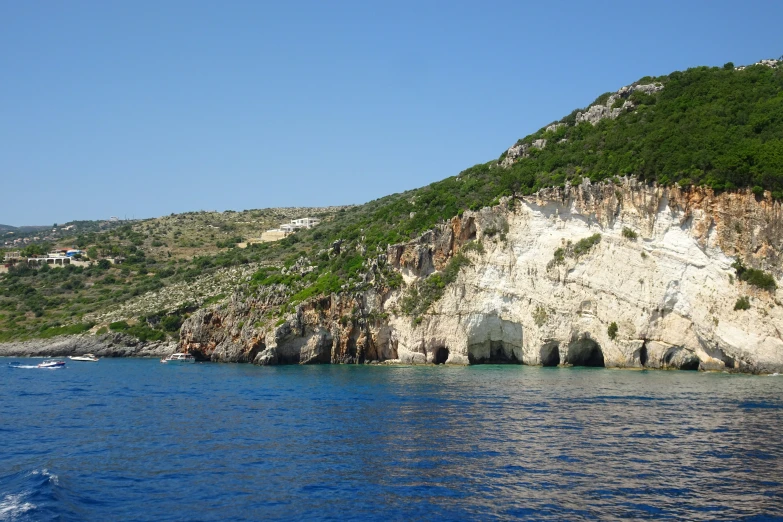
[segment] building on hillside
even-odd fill
[[[292,219],[289,223],[281,224],[278,228],[265,231],[261,236],[261,241],[276,241],[283,238],[299,229],[310,229],[320,224],[321,220],[317,218],[305,217],[306,218]]]
[[[315,218],[305,217],[306,218],[295,219],[291,220],[291,225],[296,229],[304,228],[309,229],[314,227],[320,224],[320,219]]]
[[[72,260],[62,252],[56,251],[43,256],[32,257],[27,259],[28,264],[42,265],[45,264],[55,267],[60,267],[70,265]]]
[[[10,251],[5,253],[4,258],[4,262],[7,263],[13,263],[18,261],[21,259],[21,255],[19,251]]]

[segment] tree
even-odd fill
[[[21,250],[20,254],[24,257],[30,257],[42,255],[46,254],[48,250],[45,245],[37,244],[30,244]]]

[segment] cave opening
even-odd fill
[[[605,367],[603,352],[598,344],[590,338],[584,338],[569,344],[567,358],[567,362],[573,366],[596,367]]]
[[[547,367],[559,366],[560,362],[559,344],[555,342],[550,342],[543,345],[540,352],[540,359],[542,366]]]
[[[507,345],[502,341],[487,341],[487,342],[474,345],[469,347],[468,352],[469,364],[521,364],[514,353],[513,347]]]
[[[434,358],[434,364],[445,364],[448,359],[449,355],[449,350],[444,347],[440,347],[435,351]]]
[[[700,361],[696,358],[693,358],[683,363],[680,367],[680,370],[691,371],[695,371],[699,370]]]
[[[645,367],[647,365],[648,359],[648,352],[646,343],[645,342],[640,349],[639,358],[641,366]]]

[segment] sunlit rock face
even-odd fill
[[[464,268],[419,322],[399,312],[405,289],[324,296],[317,302],[303,303],[285,323],[267,331],[256,331],[251,325],[266,309],[253,303],[236,303],[195,314],[182,328],[183,347],[202,351],[208,359],[254,362],[258,364],[395,362],[402,363],[574,365],[637,368],[771,372],[783,370],[783,309],[774,292],[763,291],[738,280],[731,265],[736,258],[779,277],[783,230],[780,204],[748,192],[714,194],[711,190],[650,187],[629,179],[619,183],[584,184],[544,190],[531,197],[502,201],[498,206],[466,213],[408,243],[389,247],[386,258],[410,286],[441,269],[470,242],[480,242],[483,248],[463,251],[472,263]],[[575,247],[579,241],[597,234],[601,239],[582,251]],[[734,310],[738,297],[750,297],[750,310]],[[566,253],[557,260],[556,250]]]
[[[623,184],[592,184],[546,190],[517,202],[510,211],[505,202],[495,208],[464,214],[463,221],[469,218],[485,253],[469,252],[472,265],[463,269],[457,280],[417,327],[406,317],[392,317],[390,321],[399,357],[403,362],[432,361],[432,348],[442,346],[448,351],[450,363],[509,362],[548,365],[568,365],[758,371],[777,371],[783,368],[783,310],[774,294],[736,280],[731,264],[737,257],[778,277],[783,233],[780,204],[748,192],[715,195],[711,190],[648,187],[627,179]],[[601,241],[577,258],[566,257],[562,263],[552,263],[556,250],[598,233]],[[483,235],[488,228],[496,229],[497,219],[504,219],[509,227],[504,239]],[[733,310],[740,296],[750,296],[751,310]],[[618,325],[613,339],[608,332],[612,322]],[[636,239],[624,236],[623,229],[637,233]]]

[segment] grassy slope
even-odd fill
[[[238,240],[260,236],[261,232],[294,218],[310,215],[330,216],[336,209],[289,209],[254,210],[239,212],[194,212],[135,222],[104,232],[92,232],[62,239],[55,243],[60,246],[77,246],[99,257],[120,255],[127,259],[123,265],[13,270],[8,274],[0,275],[0,341],[48,336],[77,331],[84,316],[93,317],[99,312],[110,310],[136,298],[144,302],[141,296],[174,285],[180,288],[198,281],[199,288],[206,287],[217,293],[230,291],[220,269],[261,261],[269,245],[253,245],[246,249],[233,248]],[[183,305],[184,312],[207,296],[194,295],[192,303]],[[158,310],[145,310],[155,323]],[[212,273],[217,276],[215,284],[209,284]],[[138,317],[126,317],[134,321]]]

